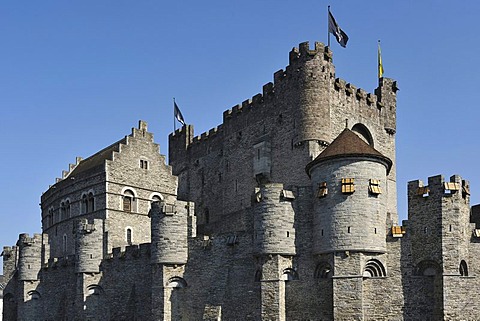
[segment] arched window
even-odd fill
[[[127,212],[129,213],[133,211],[133,206],[135,201],[135,197],[133,192],[132,191],[127,189],[127,190],[124,191],[123,200],[123,211]]]
[[[103,294],[103,290],[100,286],[96,285],[91,285],[87,287],[87,296],[95,295],[99,295]]]
[[[87,201],[87,212],[89,213],[94,212],[95,208],[94,196],[93,192],[89,192],[88,194]]]
[[[81,205],[81,213],[83,214],[87,213],[88,205],[88,199],[87,194],[83,194],[82,196]]]
[[[426,260],[421,262],[417,265],[415,270],[415,274],[419,276],[434,276],[438,274],[440,270],[441,270],[439,264],[435,262],[430,260]]]
[[[183,288],[187,287],[187,283],[186,282],[183,278],[176,276],[171,278],[170,278],[168,282],[167,287],[174,288]]]
[[[354,132],[362,139],[367,143],[373,147],[374,147],[374,143],[373,138],[370,132],[366,126],[360,123],[358,123],[352,127],[352,131]]]
[[[463,276],[468,276],[468,269],[467,264],[463,259],[460,263],[459,270],[460,275]]]
[[[367,261],[367,262],[364,269],[363,276],[364,277],[385,277],[386,273],[385,269],[383,265],[380,261],[374,259]]]
[[[286,281],[297,280],[299,279],[298,274],[296,270],[292,268],[288,268],[284,270],[281,278]]]
[[[132,245],[133,244],[132,241],[132,230],[131,228],[127,228],[126,231],[126,241],[128,245]]]
[[[38,291],[32,290],[27,293],[28,295],[28,300],[39,300],[41,297],[40,293]]]
[[[63,200],[60,205],[60,216],[59,220],[64,220],[66,217],[66,210],[65,203]]]
[[[154,202],[162,202],[163,200],[163,196],[159,194],[154,194],[150,196],[151,201],[150,204],[149,209],[151,209],[151,204]]]
[[[67,199],[65,202],[65,218],[67,219],[71,217],[71,208],[70,201]]]
[[[322,262],[316,266],[318,267],[316,268],[314,277],[317,279],[323,279],[330,278],[333,274],[333,272],[330,264],[326,262]]]

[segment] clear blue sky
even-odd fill
[[[0,136],[2,140],[0,182],[2,197],[0,216],[0,245],[13,245],[21,232],[40,232],[40,196],[78,156],[86,157],[126,135],[143,118],[161,145],[161,153],[168,154],[167,137],[172,128],[172,96],[176,98],[187,122],[192,123],[199,134],[221,123],[223,111],[262,91],[262,85],[272,80],[274,72],[288,65],[288,52],[302,41],[327,41],[327,4],[331,5],[333,14],[351,39],[346,49],[332,42],[337,76],[371,93],[377,84],[377,40],[381,38],[385,76],[396,79],[400,88],[398,95],[397,160],[400,217],[406,218],[406,181],[441,174],[459,174],[471,181],[472,204],[480,203],[480,178],[476,167],[479,157],[478,140],[480,136],[478,96],[480,8],[479,1],[390,1],[381,0],[301,1],[266,0],[198,1],[152,1],[99,0],[65,1],[56,0],[32,1],[5,0],[0,7]]]

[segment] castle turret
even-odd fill
[[[284,190],[283,184],[273,183],[269,183],[262,186],[256,194],[256,201],[254,219],[254,244],[256,253],[265,255],[274,254],[295,255],[295,239],[294,218],[294,211],[291,203],[294,198],[292,191]]]
[[[188,253],[187,237],[188,233],[188,210],[185,202],[178,201],[174,204],[169,204],[162,202],[153,202],[150,213],[151,217],[151,235],[152,239],[151,246],[151,263],[176,264],[183,264],[187,263]]]
[[[17,245],[19,249],[18,270],[18,281],[33,281],[38,280],[38,275],[40,271],[42,264],[42,234],[34,234],[33,238],[27,234],[20,234],[19,239]]]
[[[300,44],[298,49],[294,48],[290,53],[290,64],[287,69],[287,72],[294,74],[296,87],[302,90],[297,91],[298,96],[292,96],[298,101],[292,102],[300,107],[298,109],[299,114],[298,123],[296,127],[296,135],[294,143],[299,144],[305,141],[314,141],[323,144],[327,144],[331,142],[330,95],[331,84],[333,83],[335,71],[332,62],[332,52],[321,43],[315,41],[315,48],[310,50],[308,41]],[[276,79],[281,75],[276,74]]]
[[[386,252],[386,241],[385,224],[387,212],[387,199],[384,194],[387,174],[392,164],[391,161],[362,140],[352,131],[346,129],[313,161],[307,165],[307,172],[311,177],[313,189],[316,193],[314,217],[314,253],[318,254],[339,251],[349,251]]]
[[[103,257],[103,222],[101,219],[97,219],[90,221],[85,219],[77,222],[75,232],[76,241],[75,249],[77,257],[75,268],[75,273],[98,273],[100,264]]]
[[[12,247],[8,246],[4,246],[1,255],[3,258],[3,272],[4,280],[6,281],[10,280],[13,275],[14,274],[17,267],[18,253],[18,248],[15,246]]]
[[[292,192],[284,189],[283,184],[275,183],[265,183],[258,190],[255,196],[254,215],[254,252],[257,263],[257,276],[260,282],[261,304],[261,319],[281,320],[286,320],[285,302],[285,280],[295,279],[296,273],[292,264],[296,251],[295,246],[294,211],[291,203],[295,198]]]
[[[461,293],[468,293],[473,286],[472,279],[468,278],[471,267],[471,256],[468,251],[472,233],[475,227],[470,221],[470,198],[469,183],[457,175],[452,176],[449,181],[445,181],[443,176],[428,177],[428,186],[419,180],[408,182],[408,210],[409,216],[406,225],[407,239],[409,243],[413,268],[410,272],[418,279],[417,283],[424,286],[407,288],[411,292],[408,296],[426,298],[430,295],[430,300],[411,302],[407,302],[407,305],[419,305],[432,316],[443,316],[449,320],[456,320],[461,319],[465,308],[455,303]]]
[[[194,235],[193,222],[190,218],[190,208],[194,204],[180,201],[176,201],[173,205],[165,202],[153,202],[150,212],[151,220],[151,234],[152,238],[151,247],[152,281],[152,296],[151,300],[152,306],[152,314],[154,319],[167,321],[180,319],[179,315],[182,304],[174,294],[175,289],[186,287],[186,282],[183,278],[188,257],[188,235]]]

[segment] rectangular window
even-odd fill
[[[148,169],[148,161],[146,160],[140,160],[140,168],[144,169]]]
[[[317,197],[321,198],[326,196],[328,193],[328,191],[327,182],[321,182],[323,183],[319,184],[317,195]]]
[[[354,180],[353,178],[342,178],[342,193],[352,193],[355,191]]]
[[[380,186],[380,180],[376,179],[370,179],[369,182],[369,192],[372,194],[377,195],[382,193]]]

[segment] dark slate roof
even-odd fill
[[[93,155],[83,160],[74,168],[72,172],[70,172],[68,176],[74,176],[104,164],[106,160],[111,159],[114,151],[118,152],[120,144],[126,144],[126,137],[121,140],[107,147]]]
[[[387,174],[390,170],[392,165],[392,161],[364,141],[356,134],[346,127],[339,136],[321,153],[311,162],[306,167],[307,174],[309,174],[312,167],[323,161],[337,158],[354,157],[367,157],[379,159],[387,163]]]

